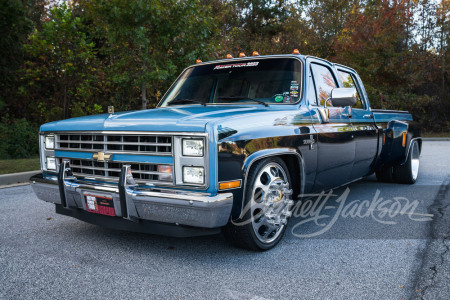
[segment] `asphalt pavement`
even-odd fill
[[[68,298],[175,299],[392,299],[445,299],[450,293],[450,239],[450,195],[448,189],[450,171],[450,141],[426,141],[423,146],[419,179],[415,185],[381,184],[371,177],[334,191],[329,198],[318,196],[302,201],[295,210],[284,240],[275,248],[270,251],[259,253],[234,248],[227,243],[221,235],[180,239],[110,230],[82,222],[72,218],[55,214],[53,205],[37,199],[29,185],[0,189],[0,299]]]

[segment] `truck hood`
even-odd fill
[[[97,115],[81,117],[48,123],[41,126],[41,131],[148,131],[171,132],[185,131],[196,132],[205,132],[206,124],[211,121],[233,116],[237,114],[250,113],[255,113],[268,110],[268,108],[256,106],[232,106],[228,105],[214,106],[207,106],[189,105],[187,106],[182,106],[159,108],[146,110]]]

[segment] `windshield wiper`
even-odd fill
[[[206,103],[202,101],[193,99],[179,98],[178,98],[169,102],[168,104],[186,103],[191,103],[200,104],[204,106],[206,106]]]
[[[229,96],[227,97],[220,97],[217,99],[222,100],[233,100],[237,101],[242,100],[248,100],[253,101],[257,103],[261,104],[267,107],[269,106],[268,104],[262,101],[256,99],[240,96]]]

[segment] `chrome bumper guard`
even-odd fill
[[[44,201],[58,204],[67,210],[74,209],[86,210],[86,194],[113,198],[115,215],[130,221],[137,222],[143,220],[205,228],[216,228],[226,225],[230,217],[233,200],[233,195],[229,193],[213,195],[206,193],[189,192],[176,190],[142,187],[137,185],[133,179],[131,167],[127,164],[122,167],[120,179],[118,184],[100,182],[75,178],[72,174],[69,162],[65,161],[60,165],[59,175],[39,174],[31,177],[32,187],[38,198]]]

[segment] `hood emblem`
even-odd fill
[[[106,160],[108,160],[112,157],[111,156],[110,154],[106,154],[103,152],[97,152],[99,153],[95,153],[92,155],[92,159],[96,159],[98,161],[102,162]]]

